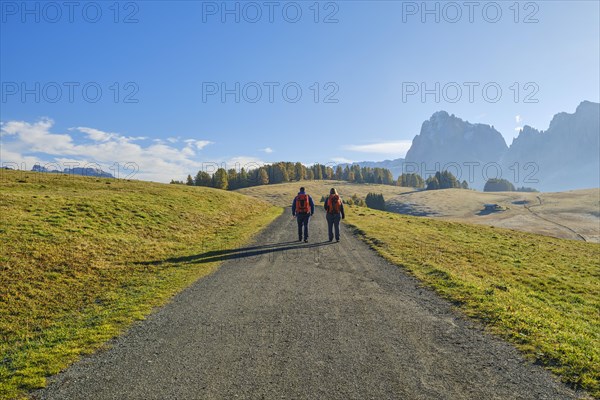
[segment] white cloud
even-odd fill
[[[332,157],[334,158],[330,159],[336,163],[341,163],[339,164],[345,163],[349,164],[353,163],[353,160],[348,159],[343,157]]]
[[[48,131],[53,125],[55,121],[45,118],[37,122],[32,124],[27,123],[23,121],[9,121],[2,124],[1,128],[2,136],[8,135],[15,136],[16,146],[10,148],[14,151],[19,152],[26,149],[28,153],[34,153],[38,152],[55,154],[65,149],[71,148],[73,144],[71,136],[66,134],[52,134]],[[9,146],[9,142],[3,142],[3,149]]]
[[[398,156],[403,157],[412,145],[412,141],[408,140],[404,140],[400,141],[395,141],[374,143],[370,144],[358,145],[347,145],[343,147],[346,150],[356,152],[378,154],[385,154]]]
[[[267,147],[263,149],[260,150],[268,154],[270,154],[274,152],[274,151],[271,147]]]
[[[101,142],[105,142],[117,136],[117,134],[104,132],[96,129],[85,127],[77,127],[73,128],[69,128],[69,132],[75,130],[87,134],[88,138],[94,141]]]
[[[131,173],[133,167],[140,171],[131,178],[164,182],[184,176],[200,169],[203,163],[197,160],[198,152],[212,142],[193,139],[187,142],[185,147],[179,148],[166,144],[160,140],[156,140],[147,147],[132,141],[144,139],[142,137],[134,138],[122,136],[116,133],[108,133],[94,128],[82,127],[69,129],[84,133],[94,142],[76,143],[71,135],[52,133],[51,129],[55,123],[50,119],[43,119],[33,123],[22,121],[8,121],[0,124],[0,134],[3,138],[0,150],[0,158],[3,164],[10,163],[17,163],[25,169],[31,169],[35,163],[53,162],[58,163],[62,161],[80,162],[82,167],[87,163],[98,163],[105,171],[115,172],[115,164],[120,167],[119,177],[123,177]],[[123,170],[126,165],[130,169]]]
[[[30,169],[37,164],[42,165],[46,163],[35,156],[24,156],[18,153],[7,150],[3,144],[0,148],[0,159],[1,163],[0,167],[7,166],[14,169]]]
[[[518,124],[520,124],[523,120],[521,115],[516,115],[515,118],[515,122]]]
[[[188,140],[183,141],[189,145],[187,146],[191,146],[194,147],[198,150],[202,150],[205,147],[211,144],[213,144],[213,142],[205,140],[186,139]]]
[[[142,136],[137,136],[139,137],[124,137],[122,138],[128,141],[138,141],[147,140],[150,138]]]

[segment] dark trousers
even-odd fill
[[[303,234],[304,236],[304,240],[308,239],[309,235],[309,227],[310,213],[297,213],[296,216],[298,227],[298,235],[299,239],[302,239]]]
[[[327,213],[326,217],[328,226],[328,230],[329,240],[333,240],[334,236],[334,227],[335,229],[335,236],[336,240],[340,240],[340,226],[341,214],[331,214]]]

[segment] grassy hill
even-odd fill
[[[0,170],[0,318],[0,398],[15,398],[30,390],[44,385],[46,376],[57,373],[82,355],[93,351],[137,320],[142,319],[155,307],[163,304],[176,293],[216,268],[217,263],[177,265],[162,261],[241,245],[281,213],[281,209],[236,193],[203,188],[141,182]]]
[[[383,212],[355,206],[348,207],[346,220],[366,242],[388,260],[409,271],[424,283],[455,303],[463,312],[484,322],[489,330],[516,344],[525,354],[560,375],[564,381],[574,386],[587,389],[600,398],[600,244],[556,238],[512,230]],[[244,192],[268,199],[276,204],[287,205],[299,184],[285,184],[245,189]],[[318,200],[331,184],[336,186],[343,195],[360,194],[380,188],[376,187],[313,182],[306,184],[307,189]],[[436,196],[442,196],[445,191],[438,191]],[[389,188],[387,194],[399,189]],[[469,191],[457,191],[469,196]]]
[[[336,187],[344,199],[356,194],[363,199],[369,191],[383,193],[389,210],[403,214],[427,216],[447,220],[501,227],[557,237],[600,243],[600,188],[554,193],[537,193],[507,192],[487,193],[468,190],[454,189],[427,191],[415,191],[411,188],[407,188],[372,184],[367,185],[333,181],[309,181],[303,183],[309,192],[318,200],[329,192],[329,187]],[[281,206],[288,206],[298,189],[299,183],[260,186],[242,189],[238,192],[259,197]],[[491,213],[482,213],[483,205],[489,203],[500,204],[506,211]]]
[[[298,191],[300,186],[304,186],[309,194],[313,197],[316,203],[318,203],[322,195],[328,195],[331,187],[335,187],[343,198],[348,198],[355,194],[364,199],[369,192],[375,192],[384,194],[385,199],[395,198],[414,191],[415,189],[395,186],[375,184],[359,184],[340,181],[307,181],[270,185],[256,186],[237,190],[240,193],[263,199],[275,205],[284,207],[291,206],[291,202]]]
[[[562,238],[600,242],[600,188],[592,189],[553,193],[496,192],[490,193],[452,189],[440,191],[424,191],[408,193],[390,199],[389,206],[392,211],[398,211],[399,206],[403,212],[422,213],[436,218],[509,228]],[[507,211],[496,213],[481,213],[482,205],[488,203],[500,204]]]

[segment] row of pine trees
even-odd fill
[[[431,176],[425,181],[427,190],[433,190],[453,188],[457,188],[468,189],[468,183],[464,179],[462,183],[449,171],[444,171],[440,172],[438,171],[435,175]]]
[[[517,188],[509,181],[505,179],[497,178],[492,178],[487,181],[484,187],[484,192],[515,192],[513,191],[520,192],[538,192],[538,190],[528,187],[521,187]]]
[[[185,184],[192,186],[202,186],[228,190],[234,190],[247,187],[306,180],[332,180],[345,181],[353,183],[368,183],[400,186],[431,190],[449,188],[469,188],[466,181],[460,182],[448,171],[439,172],[425,180],[419,175],[414,173],[402,174],[396,181],[389,169],[381,168],[362,167],[358,165],[350,165],[333,167],[320,164],[315,164],[307,167],[299,162],[279,162],[247,170],[243,167],[239,170],[219,168],[212,175],[205,171],[200,171],[193,177],[189,174]],[[185,182],[171,181],[171,183],[183,184]]]
[[[468,182],[464,179],[461,183],[450,171],[438,171],[436,174],[429,177],[425,180],[418,174],[414,173],[406,174],[401,175],[398,180],[398,186],[419,188],[420,189],[433,190],[453,188],[469,189]]]
[[[204,171],[199,171],[194,178],[188,174],[186,184],[192,186],[204,186],[216,188],[233,190],[246,187],[306,180],[334,180],[358,183],[373,183],[391,185],[397,184],[390,170],[382,168],[361,167],[358,165],[333,167],[320,164],[315,164],[308,167],[300,163],[280,162],[248,170],[241,168],[241,170],[220,168],[212,175]],[[184,183],[182,182],[172,181],[171,183]]]

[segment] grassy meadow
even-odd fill
[[[336,181],[305,181],[290,183],[252,187],[237,190],[241,193],[255,196],[280,206],[289,206],[300,185],[305,185],[308,192],[318,201],[322,195],[328,195],[330,187],[336,187],[343,199],[348,199],[355,194],[364,199],[369,192],[384,194],[388,211],[398,212],[404,214],[422,215],[445,220],[500,227],[567,239],[584,240],[600,244],[600,188],[555,193],[495,192],[482,192],[471,190],[454,189],[423,191],[419,191],[409,188],[377,184],[360,184]],[[487,214],[480,214],[485,203],[495,203],[504,207],[506,211]]]
[[[463,312],[484,322],[490,331],[511,341],[530,358],[552,370],[573,387],[585,389],[600,398],[600,244],[555,238],[510,230],[394,214],[354,206],[348,208],[346,221],[373,248],[391,262],[408,270],[420,280],[457,305]]]
[[[413,188],[376,184],[362,184],[339,181],[328,181],[305,181],[272,185],[267,185],[250,187],[237,190],[240,193],[260,198],[273,204],[279,206],[291,206],[291,202],[301,186],[305,187],[308,194],[312,196],[316,204],[320,204],[321,196],[328,196],[330,188],[335,187],[344,199],[349,199],[354,193],[364,199],[369,192],[375,192],[384,194],[385,199],[393,198],[414,191]]]
[[[278,206],[288,206],[297,191],[299,183],[248,188],[238,191],[266,201],[249,200],[242,194],[197,187],[0,170],[0,360],[0,398],[18,398],[45,384],[45,377],[58,372],[85,354],[91,353],[191,283],[214,270],[218,263],[194,264],[163,261],[241,245],[282,212]],[[600,245],[498,228],[383,212],[349,205],[346,221],[364,241],[388,260],[400,266],[456,304],[465,313],[484,322],[490,331],[508,339],[530,357],[558,374],[566,382],[600,397]],[[411,189],[390,186],[324,182],[302,182],[317,202],[332,184],[346,197],[355,193],[362,197],[372,191],[391,196],[404,194]]]
[[[194,264],[178,264],[162,261],[241,245],[281,213],[281,209],[236,193],[204,188],[111,179],[100,179],[53,174],[0,170],[0,399],[23,398],[28,391],[45,385],[45,377],[57,373],[83,355],[93,352],[109,339],[124,331],[133,321],[143,319],[154,308],[167,302],[173,295],[216,268],[218,263]]]

